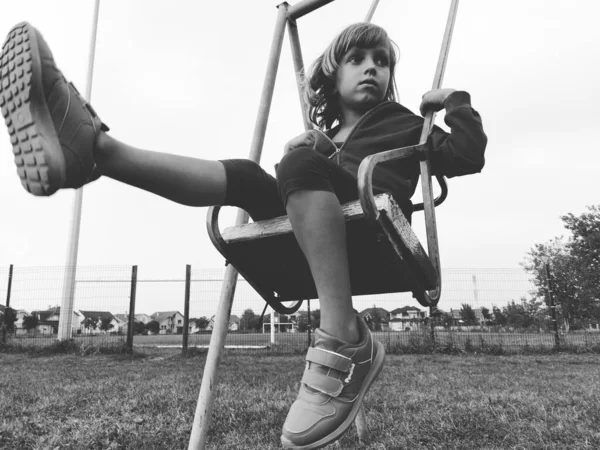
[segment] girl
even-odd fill
[[[39,32],[26,22],[11,29],[0,58],[0,103],[12,144],[18,173],[25,188],[34,195],[50,195],[62,188],[78,188],[102,175],[154,193],[182,204],[193,206],[230,205],[245,209],[255,221],[287,214],[298,242],[307,260],[317,288],[321,310],[321,326],[315,332],[297,400],[293,404],[284,425],[281,439],[285,448],[318,448],[340,437],[353,422],[365,394],[383,367],[384,349],[372,336],[364,321],[353,310],[347,261],[345,227],[341,204],[358,198],[356,174],[361,160],[369,154],[418,143],[423,119],[395,102],[394,71],[397,57],[395,46],[381,27],[366,23],[353,24],[341,32],[314,63],[307,77],[305,93],[310,119],[317,127],[291,140],[273,178],[252,160],[202,160],[134,148],[111,137],[94,110],[65,78],[55,64],[50,49]],[[449,134],[436,127],[431,134],[433,171],[452,177],[481,171],[486,140],[479,115],[472,109],[468,93],[441,88],[424,94],[420,111],[446,109],[445,121],[452,130]],[[419,174],[418,161],[401,161],[378,167],[373,177],[376,192],[392,192],[410,219],[412,197]]]

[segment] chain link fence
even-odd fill
[[[587,348],[600,346],[600,328],[597,318],[589,318],[585,326],[575,330],[553,322],[547,296],[540,298],[529,274],[520,269],[445,269],[443,273],[442,300],[436,309],[422,307],[407,293],[354,297],[354,308],[367,322],[377,339],[384,343],[390,352],[428,352],[434,350],[478,350],[514,352],[529,349],[551,349],[557,346]],[[136,277],[131,266],[83,266],[77,268],[76,283],[71,321],[71,338],[76,344],[101,346],[114,345],[189,348],[205,348],[209,345],[225,269],[183,268],[181,279]],[[65,273],[65,267],[12,267],[0,267],[0,303],[0,313],[3,317],[2,345],[43,347],[56,344]],[[297,313],[288,317],[264,308],[265,303],[246,281],[239,277],[229,323],[226,348],[236,351],[304,352],[309,344],[312,330],[319,326],[320,312],[318,300],[305,301]]]

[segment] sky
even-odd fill
[[[600,96],[600,29],[596,23],[600,13],[600,4],[592,0],[509,0],[501,2],[462,0],[459,9],[443,86],[469,91],[487,134],[486,165],[480,174],[449,179],[449,198],[436,211],[442,268],[518,268],[530,247],[566,233],[559,216],[569,213],[581,214],[587,205],[600,203],[595,177],[600,164],[596,134]],[[114,137],[136,147],[206,159],[244,158],[248,156],[279,2],[270,0],[216,2],[139,0],[101,0],[91,102]],[[223,259],[210,242],[205,228],[206,208],[186,207],[103,177],[84,188],[78,263],[83,266],[116,266],[139,265],[140,278],[183,278],[188,263],[198,271],[223,268]],[[21,187],[12,158],[9,138],[2,124],[0,134],[0,268],[65,265],[75,191],[60,191],[49,198],[32,197]],[[372,21],[384,27],[401,49],[396,75],[401,104],[418,113],[421,96],[431,88],[450,0],[381,0]],[[43,33],[63,74],[85,93],[94,0],[22,0],[3,4],[0,19],[0,35],[20,21],[28,21]],[[304,131],[288,41],[285,37],[261,163],[271,174],[286,141]],[[366,0],[338,0],[297,21],[305,65],[309,65],[344,26],[364,19],[371,2]],[[165,305],[151,299],[179,296],[167,283],[146,288],[148,309]],[[423,215],[417,212],[412,220],[417,235],[425,242]],[[221,216],[222,227],[234,224],[235,211],[229,207]],[[446,129],[441,112],[436,122]]]

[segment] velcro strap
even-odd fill
[[[349,358],[334,352],[329,351],[319,348],[309,347],[306,357],[307,361],[319,364],[323,366],[343,372],[349,372],[353,361]]]
[[[337,397],[341,392],[344,387],[342,381],[311,370],[310,369],[304,371],[304,373],[301,382],[318,391],[324,393],[333,397]]]

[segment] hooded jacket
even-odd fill
[[[301,146],[308,146],[332,158],[345,169],[356,176],[361,162],[367,156],[389,150],[418,144],[424,120],[397,102],[383,102],[364,114],[354,126],[339,149],[331,139],[339,129],[334,128],[323,133],[317,130],[311,130],[288,143],[287,152]],[[481,172],[484,165],[484,155],[487,139],[483,129],[480,116],[471,106],[469,93],[462,91],[455,91],[446,98],[444,105],[446,112],[444,120],[451,130],[449,133],[434,125],[428,139],[433,174],[441,174],[448,178]],[[373,175],[373,184],[375,192],[390,192],[400,201],[410,199],[415,191],[420,173],[419,159],[414,158],[385,162],[376,166]]]

